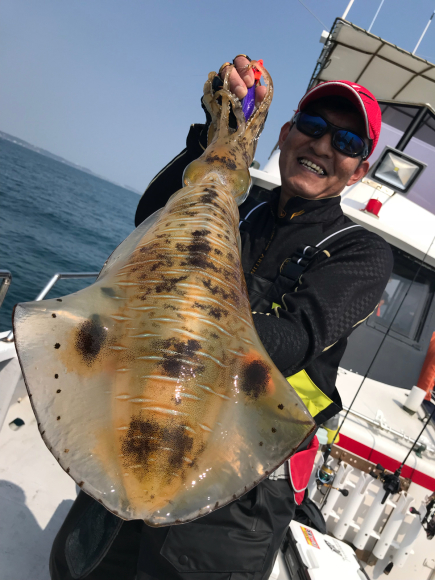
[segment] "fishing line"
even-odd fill
[[[344,424],[365,381],[368,377],[368,375],[396,319],[411,288],[416,280],[435,241],[435,236],[434,236],[412,280],[401,301],[397,310],[392,319],[368,368],[359,387],[358,388],[351,402],[339,427],[336,432],[332,441],[327,447],[325,452],[323,465],[325,465],[331,453],[332,448]],[[405,460],[405,462],[415,446],[415,441]],[[323,503],[325,503],[330,490],[329,488],[327,493]],[[431,418],[435,412],[433,410],[431,416]]]
[[[323,26],[326,31],[327,27],[312,11],[306,6],[302,0],[297,0],[301,3],[300,4],[304,6],[305,9],[309,11],[314,18]]]

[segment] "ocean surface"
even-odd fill
[[[34,299],[54,274],[58,272],[98,272],[110,254],[134,229],[134,215],[140,196],[135,193],[6,140],[0,138],[0,269],[10,270],[13,277],[11,286],[0,310],[0,331],[10,329],[13,306],[17,303]],[[94,280],[60,280],[48,294],[49,298],[65,295],[83,288]]]

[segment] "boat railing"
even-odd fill
[[[96,278],[99,274],[99,272],[63,272],[54,274],[53,276],[42,290],[37,296],[34,301],[42,301],[45,297],[58,281],[62,279],[73,279],[92,278]],[[12,342],[14,339],[13,331],[11,330],[7,336],[1,340],[5,342]],[[4,283],[0,289],[0,306],[2,299],[2,294]],[[5,271],[0,270],[0,278],[2,275],[2,273],[7,273]],[[11,279],[10,272],[7,272],[9,274]],[[8,289],[4,293],[5,295]],[[9,282],[10,285],[10,279]]]
[[[0,308],[6,295],[9,289],[12,279],[12,275],[10,271],[6,270],[0,270],[0,279],[2,279],[1,285],[0,288]]]

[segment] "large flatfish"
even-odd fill
[[[149,525],[159,526],[186,522],[206,514],[243,495],[287,459],[314,428],[314,422],[298,396],[271,361],[255,331],[241,264],[238,225],[238,206],[246,197],[250,182],[249,168],[272,96],[272,82],[266,70],[262,69],[268,88],[265,99],[246,123],[239,102],[228,90],[228,74],[222,89],[213,95],[211,72],[204,88],[204,101],[213,118],[210,143],[202,156],[185,169],[184,187],[172,196],[165,207],[142,223],[111,255],[93,286],[62,298],[19,304],[15,310],[14,323],[17,351],[42,438],[63,469],[89,494],[123,519],[143,519]],[[237,121],[237,129],[229,129],[230,104]]]

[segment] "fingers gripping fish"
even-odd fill
[[[228,90],[228,73],[221,91],[213,95],[211,86],[215,73],[210,73],[204,89],[204,101],[213,119],[209,145],[201,157],[189,165],[184,174],[184,187],[172,196],[165,207],[146,220],[113,252],[92,287],[62,298],[17,305],[14,316],[16,344],[26,384],[42,436],[51,453],[84,491],[103,503],[106,508],[123,519],[143,519],[149,525],[159,526],[186,522],[213,511],[244,494],[280,465],[314,428],[314,422],[298,396],[270,360],[254,329],[239,251],[238,205],[246,198],[250,182],[249,169],[272,97],[272,82],[266,70],[261,69],[268,87],[265,99],[246,123],[239,101]],[[230,104],[238,122],[236,130],[229,129]]]

